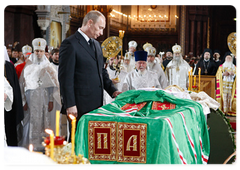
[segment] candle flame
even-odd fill
[[[31,143],[29,146],[29,151],[32,152],[33,152],[33,145]]]
[[[69,117],[72,121],[73,120],[77,118],[73,115],[71,114],[70,113]]]
[[[54,132],[50,129],[45,129],[45,132],[49,134],[52,134]]]

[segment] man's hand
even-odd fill
[[[234,72],[232,71],[229,72],[230,75],[234,75]]]
[[[4,93],[4,103],[6,101],[7,97],[8,97],[6,93]]]
[[[51,112],[53,108],[53,102],[49,102],[48,107],[48,112]]]
[[[112,79],[112,83],[115,84],[119,83],[119,81],[114,79]]]
[[[227,71],[223,73],[223,76],[229,76],[229,73]]]
[[[28,104],[26,103],[23,108],[25,112],[26,110],[27,112],[28,106]]]
[[[115,91],[113,94],[113,96],[114,98],[118,96],[118,95],[122,93],[123,92],[118,91]]]
[[[74,106],[73,106],[69,108],[66,109],[67,115],[71,114],[75,116],[77,119],[78,114],[76,105]]]

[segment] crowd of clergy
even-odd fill
[[[50,128],[55,131],[55,114],[56,110],[61,110],[61,99],[59,89],[58,75],[59,49],[51,49],[46,50],[47,44],[43,38],[37,38],[32,41],[32,47],[28,45],[24,45],[20,51],[8,46],[3,48],[5,52],[4,77],[4,100],[5,122],[5,143],[9,146],[19,146],[28,148],[30,143],[36,147],[42,143],[42,136],[46,135],[43,129]],[[157,52],[156,48],[149,43],[145,43],[142,51],[137,51],[138,43],[133,40],[128,43],[128,49],[124,56],[118,55],[108,59],[104,65],[114,85],[119,91],[124,92],[130,90],[135,90],[145,88],[153,88],[164,89],[170,85],[176,85],[187,91],[188,87],[188,73],[191,68],[193,75],[198,75],[198,68],[201,68],[201,75],[220,75],[223,81],[224,93],[226,100],[222,109],[226,113],[231,107],[231,103],[233,83],[236,78],[236,56],[228,52],[221,58],[219,49],[212,52],[212,49],[205,49],[201,56],[196,57],[190,54],[184,56],[182,52],[181,46],[176,44],[171,47],[173,48],[163,52]],[[104,104],[108,104],[115,99],[110,96],[104,91]]]

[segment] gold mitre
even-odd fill
[[[233,32],[229,34],[227,38],[227,42],[229,50],[235,55],[236,55],[236,42],[237,44],[236,32]]]
[[[181,46],[179,45],[177,45],[177,42],[172,48],[173,53],[181,53]]]
[[[115,56],[121,51],[122,47],[122,41],[119,37],[115,36],[110,36],[112,37],[109,37],[105,40],[104,41],[101,46],[102,48],[103,56],[106,58],[110,58]]]
[[[148,47],[152,47],[152,44],[151,44],[147,42],[147,44],[146,42],[143,46],[144,51],[146,51],[147,46]]]

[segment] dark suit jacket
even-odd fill
[[[7,61],[5,61],[5,66],[4,75],[13,89],[13,99],[12,110],[8,111],[7,112],[4,108],[5,131],[6,135],[7,143],[8,146],[18,146],[18,142],[21,140],[22,136],[22,128],[21,121],[23,120],[24,116],[23,108],[22,103],[22,98],[19,83],[15,68],[13,64]]]
[[[58,76],[60,87],[60,92],[62,99],[63,105],[63,109],[66,109],[75,105],[77,106],[78,112],[78,119],[84,114],[93,110],[103,105],[103,88],[107,91],[110,96],[117,90],[114,86],[112,82],[109,78],[107,71],[104,67],[103,56],[101,47],[99,43],[95,40],[93,42],[95,46],[95,52],[92,50],[82,35],[77,31],[77,32],[64,40],[61,44],[59,55],[59,69]]]
[[[215,62],[212,60],[209,61],[210,63],[207,69],[208,73],[207,75],[215,75],[217,70]],[[201,75],[205,75],[205,71],[203,62],[205,61],[203,60],[199,60],[196,67],[197,67],[195,71],[194,75],[198,75],[198,68],[201,68]]]
[[[163,65],[166,70],[166,67],[171,60],[167,60],[167,59],[163,61]]]

